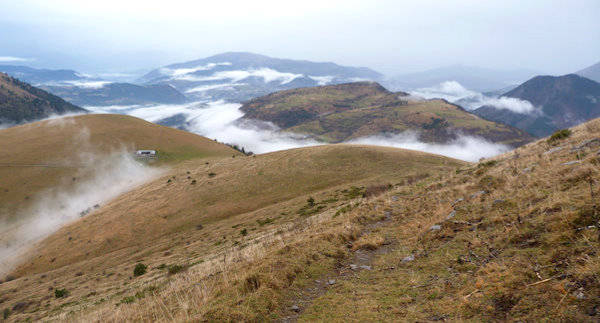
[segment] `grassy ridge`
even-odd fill
[[[43,271],[86,259],[91,256],[103,256],[118,249],[150,242],[162,236],[183,231],[194,231],[198,224],[219,226],[225,219],[261,209],[269,218],[280,217],[294,217],[309,195],[351,184],[359,186],[365,182],[381,182],[429,172],[435,173],[442,169],[463,164],[455,160],[423,153],[391,148],[345,145],[335,145],[296,149],[251,157],[245,157],[191,161],[176,166],[166,175],[123,196],[79,222],[64,228],[44,241],[38,248],[36,258],[20,267],[16,272],[19,276],[29,273]],[[333,193],[329,191],[328,198],[336,199]],[[65,240],[65,236],[71,236],[73,240]]]

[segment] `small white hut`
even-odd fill
[[[156,156],[156,150],[137,150],[136,152],[136,156],[143,157],[152,157]]]

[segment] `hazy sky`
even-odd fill
[[[87,72],[147,69],[172,63],[200,58],[227,51],[249,51],[276,57],[328,61],[355,66],[367,66],[389,75],[418,71],[453,64],[462,64],[502,69],[527,68],[550,74],[561,74],[572,72],[600,61],[600,0],[407,0],[308,0],[296,1],[274,0],[212,0],[208,1],[156,0],[0,0],[0,64],[20,59],[19,64],[52,68],[72,68]]]

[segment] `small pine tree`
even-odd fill
[[[68,296],[69,294],[69,292],[65,289],[55,289],[54,294],[55,294],[55,298],[64,298]]]

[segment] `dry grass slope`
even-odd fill
[[[84,181],[87,168],[93,171],[94,165],[86,164],[85,154],[100,155],[123,149],[132,153],[137,149],[154,149],[159,151],[159,158],[155,164],[160,165],[176,163],[193,158],[222,157],[241,154],[226,146],[203,137],[179,130],[154,124],[130,116],[105,114],[103,115],[84,115],[37,122],[0,130],[0,179],[0,219],[8,217],[34,200],[36,194],[46,189],[55,187],[66,180],[68,186],[73,177],[80,177]]]
[[[341,218],[354,207],[370,184],[404,184],[431,175],[452,171],[466,163],[439,156],[399,149],[353,145],[331,145],[297,149],[249,157],[190,160],[172,166],[168,174],[120,197],[80,221],[66,227],[39,244],[27,262],[14,272],[17,279],[0,285],[0,292],[8,295],[3,301],[10,309],[20,302],[28,304],[26,308],[12,312],[12,319],[52,317],[88,320],[96,315],[113,315],[115,303],[136,303],[119,306],[119,311],[129,311],[140,303],[157,305],[154,300],[167,299],[200,284],[215,284],[224,272],[233,271],[235,275],[244,274],[250,267],[248,261],[260,261],[270,252],[297,239],[308,227],[328,223],[331,218]],[[146,319],[170,319],[170,314],[180,317],[175,308],[161,313],[148,312]],[[133,268],[138,261],[148,265],[149,273],[136,278],[132,276]],[[52,292],[55,288],[68,290],[71,294],[66,298],[52,299]],[[221,302],[220,298],[202,294],[189,297]],[[153,292],[163,296],[153,298]],[[181,269],[183,273],[169,274]]]
[[[101,261],[87,260],[44,273],[34,274],[0,285],[4,308],[12,308],[9,319],[41,318],[78,321],[257,321],[290,319],[304,321],[465,321],[585,322],[597,321],[600,304],[600,264],[597,210],[600,168],[600,120],[594,120],[573,129],[571,136],[550,142],[541,140],[490,160],[457,168],[453,165],[425,177],[417,173],[392,181],[393,189],[370,198],[361,198],[360,190],[340,186],[328,194],[312,193],[314,207],[338,195],[333,207],[323,208],[312,214],[273,219],[279,210],[286,212],[308,210],[305,194],[290,210],[278,203],[276,207],[227,218],[191,232],[173,233],[142,247],[117,250]],[[137,278],[130,277],[136,260],[147,263],[152,270]],[[50,288],[68,288],[73,294],[65,299],[52,299]],[[180,273],[169,274],[169,265],[183,265]]]

